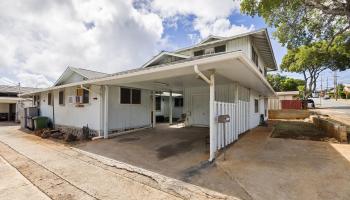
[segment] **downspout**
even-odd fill
[[[210,153],[209,160],[210,162],[214,161],[215,158],[216,148],[217,150],[216,143],[217,138],[216,133],[216,126],[214,117],[215,111],[214,111],[215,91],[215,79],[214,72],[210,75],[210,79],[208,79],[203,73],[199,71],[198,66],[199,65],[194,65],[194,70],[196,74],[209,84],[210,90],[210,96],[209,100],[210,112],[209,116],[210,126],[209,124],[210,132]]]

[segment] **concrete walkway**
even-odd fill
[[[30,199],[41,200],[48,200],[51,199],[47,196],[36,187],[30,182],[21,174],[13,167],[6,161],[1,157],[0,158],[0,199],[3,200],[11,200],[15,199],[20,200]]]
[[[45,194],[53,199],[237,199],[216,192],[192,185],[123,163],[92,154],[81,152],[57,143],[30,135],[18,130],[18,126],[0,127],[0,154],[6,161],[12,165]]]

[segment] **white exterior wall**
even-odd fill
[[[83,81],[84,79],[84,77],[74,72],[71,76],[68,77],[65,81],[61,83],[62,85],[65,84],[73,83]]]
[[[189,125],[196,125],[194,122],[194,118],[193,114],[195,105],[194,104],[193,100],[193,96],[200,95],[208,97],[207,99],[207,103],[204,105],[208,107],[206,108],[202,108],[203,111],[208,110],[209,106],[209,86],[204,86],[200,87],[190,87],[184,88],[183,99],[184,97],[184,103],[183,112],[187,114],[187,119],[186,124]],[[215,97],[216,101],[233,102],[235,102],[235,95],[236,87],[238,87],[238,84],[232,83],[233,84],[217,85],[216,84],[215,91]],[[208,120],[206,124],[200,124],[203,125],[209,126],[209,122]],[[203,117],[208,117],[209,120],[209,115],[205,115],[203,112]],[[204,97],[203,101],[205,101]]]
[[[171,97],[165,96],[161,96],[161,110],[156,111],[156,116],[160,116],[169,117],[169,98]],[[183,113],[183,107],[175,107],[175,99],[173,96],[173,102],[172,100],[173,108],[173,118],[180,118],[182,113]]]
[[[74,104],[68,104],[68,96],[76,96],[76,87],[64,88],[64,105],[59,105],[59,94],[58,96],[60,90],[56,90],[52,92],[54,104],[55,124],[60,125],[69,126],[79,128],[88,125],[90,129],[93,129],[97,131],[102,131],[101,122],[101,109],[100,105],[102,100],[101,95],[101,86],[91,86],[90,89],[94,92],[90,92],[89,95],[90,99],[88,104],[84,104],[84,107],[78,107]],[[52,122],[53,116],[53,106],[47,104],[47,92],[45,93],[41,93],[40,97],[41,101],[40,104],[40,108],[41,116],[48,116]]]
[[[141,90],[141,104],[120,104],[120,87],[116,86],[109,86],[109,98],[108,103],[109,113],[108,111],[109,120],[108,122],[110,131],[116,131],[114,130],[122,131],[126,129],[143,127],[147,126],[151,126],[152,97],[152,92],[148,90]]]
[[[226,51],[228,52],[232,51],[236,51],[240,50],[248,55],[252,54],[250,52],[250,41],[248,36],[240,38],[239,38],[228,41],[226,47]]]
[[[259,125],[260,119],[260,115],[265,113],[265,107],[264,98],[261,97],[264,96],[260,94],[253,90],[250,90],[250,121],[250,128],[253,128]],[[259,112],[255,113],[255,99],[258,99],[259,103]],[[265,116],[265,119],[267,119],[267,116]],[[260,97],[258,96],[261,95]]]

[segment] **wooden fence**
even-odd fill
[[[238,103],[232,103],[214,101],[214,112],[216,116],[221,115],[230,115],[230,122],[224,124],[216,123],[216,134],[214,134],[216,137],[216,151],[231,143],[238,139],[238,136],[249,129],[249,102],[241,101],[236,102]],[[225,135],[224,132],[224,125],[225,127]]]

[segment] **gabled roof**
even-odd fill
[[[74,73],[76,73],[81,76],[85,79],[87,80],[92,79],[100,78],[108,75],[108,74],[100,72],[90,70],[86,69],[72,67],[68,66],[64,72],[62,74],[57,80],[54,84],[54,86],[56,86],[65,80],[65,79],[69,77]]]
[[[212,35],[209,35],[209,36],[200,42],[199,44],[202,44],[214,41],[219,40],[225,39],[225,37],[216,36]]]
[[[164,51],[155,56],[150,60],[143,65],[142,68],[145,68],[152,65],[153,64],[159,61],[163,58],[167,56],[170,56],[179,58],[179,60],[181,59],[185,59],[190,57],[185,55],[174,53]]]
[[[278,69],[275,57],[273,51],[270,39],[268,32],[266,28],[263,28],[258,30],[236,35],[229,37],[225,37],[221,39],[208,41],[202,42],[196,45],[177,50],[173,53],[178,53],[184,51],[192,49],[199,49],[205,47],[205,46],[214,44],[219,43],[226,42],[230,40],[243,37],[250,36],[256,45],[260,52],[268,68],[274,70]]]
[[[39,89],[39,88],[24,87],[14,86],[4,85],[0,85],[0,92],[3,93],[15,93],[17,94],[21,93],[25,93],[32,92]]]

